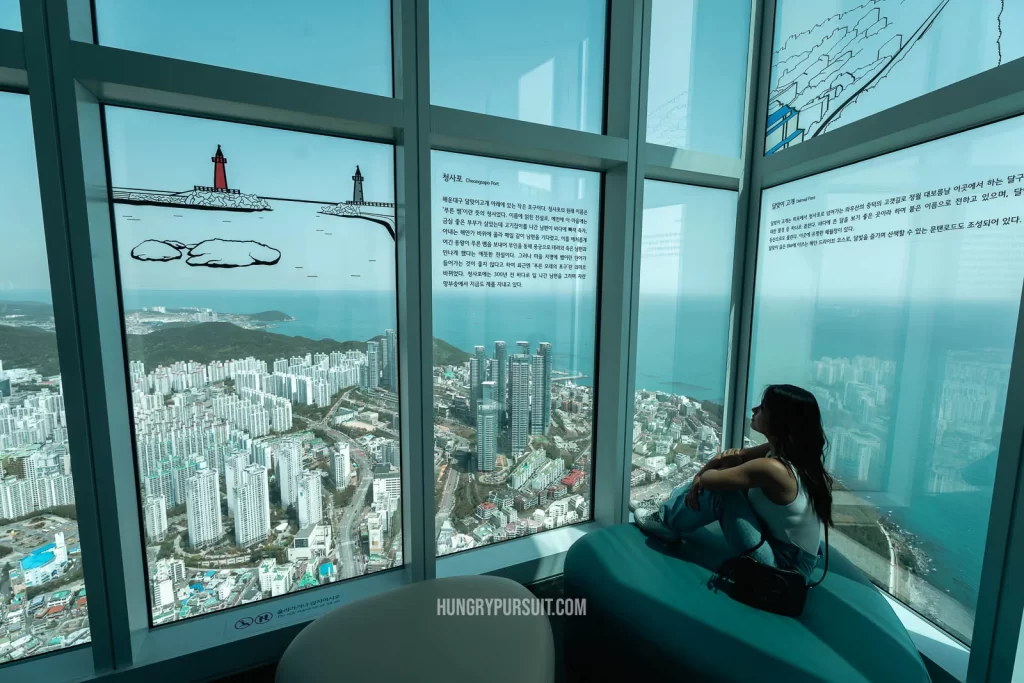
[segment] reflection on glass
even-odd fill
[[[831,448],[825,463],[836,478],[833,544],[882,587],[965,642],[971,637],[1024,268],[1024,165],[1005,154],[1024,143],[1024,119],[1013,119],[768,190],[763,195],[751,361],[750,404],[755,404],[766,384],[785,382],[808,387],[821,405]]]
[[[137,2],[118,0],[94,0],[98,40],[102,45],[385,96],[392,96],[391,0],[318,0],[291,5],[274,0],[221,0],[217,3],[198,0],[175,0],[171,2]]]
[[[769,154],[1003,64],[1024,55],[1024,5],[997,0],[780,0],[777,5],[765,151]]]
[[[750,0],[653,0],[647,112],[647,142],[731,157],[740,157],[749,36]]]
[[[18,31],[22,30],[19,1],[17,0],[0,0],[0,29],[4,29]]]
[[[631,499],[664,499],[673,488],[690,481],[705,461],[720,450],[728,343],[728,329],[735,236],[736,192],[647,180],[645,184],[636,362],[635,403],[631,481]]]
[[[0,128],[6,132],[0,163],[0,216],[5,258],[0,290],[0,516],[0,663],[87,643],[91,639],[81,557],[62,385],[58,357],[28,96],[0,93]]]
[[[165,623],[401,565],[398,380],[395,298],[395,226],[393,149],[383,145],[108,107],[107,128],[139,480],[153,623]]]
[[[475,0],[435,0],[430,3],[430,67],[432,104],[548,125],[601,133],[603,122],[606,0],[561,0],[555,3],[538,0],[524,0],[514,3],[482,2]]]
[[[600,176],[594,173],[441,152],[432,152],[432,176],[434,372],[434,465],[437,511],[435,522],[437,554],[446,554],[590,519],[593,395]]]

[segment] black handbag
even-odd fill
[[[740,555],[725,560],[708,581],[708,589],[724,592],[735,600],[756,608],[785,616],[798,617],[803,611],[808,591],[823,581],[828,569],[828,529],[826,525],[825,530],[825,562],[823,574],[816,582],[808,583],[798,571],[791,569],[780,569],[757,561],[750,555],[765,542],[764,538],[754,547]]]

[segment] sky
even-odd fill
[[[518,0],[514,2],[482,2],[478,0],[433,0],[430,4],[430,40],[431,104],[598,133],[602,132],[606,17],[606,0]]]
[[[740,157],[749,35],[750,0],[654,0],[651,25],[651,54],[649,66],[647,142],[736,158]]]
[[[18,31],[22,30],[20,15],[20,9],[18,0],[0,0],[0,29],[14,30]]]
[[[736,227],[736,192],[648,180],[644,184],[644,199],[640,295],[680,295],[699,297],[728,297],[731,290]]]
[[[362,176],[365,201],[394,203],[394,150],[388,145],[121,108],[108,108],[106,117],[112,187],[180,192],[214,184],[212,158],[219,144],[225,157],[228,187],[267,198],[273,211],[245,213],[115,204],[118,249],[123,287],[130,289],[290,289],[394,291],[395,284],[395,243],[384,227],[370,222],[320,215],[321,207],[353,199],[353,175],[358,165]],[[146,240],[173,240],[189,245],[212,239],[256,241],[282,253],[276,265],[227,269],[190,267],[184,258],[165,263],[132,259],[132,249]],[[283,202],[272,198],[316,200],[312,203]],[[258,245],[243,253],[266,252]],[[394,216],[394,207],[377,210]]]
[[[5,132],[3,142],[4,152],[0,156],[0,186],[5,188],[0,194],[0,232],[3,236],[5,251],[0,278],[0,297],[15,289],[49,289],[48,269],[39,193],[38,176],[28,95],[0,93],[0,129]]]

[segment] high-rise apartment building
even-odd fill
[[[186,506],[189,546],[194,549],[206,547],[220,541],[223,535],[223,524],[221,515],[219,493],[219,482],[216,470],[208,468],[205,463],[200,463],[194,474],[188,478],[186,492]]]
[[[515,354],[510,358],[509,365],[508,413],[509,425],[509,450],[515,458],[525,452],[528,443],[530,406],[530,374],[531,370],[530,357],[524,354]]]
[[[541,342],[538,346],[537,354],[532,357],[532,396],[530,433],[536,435],[545,435],[550,425],[551,415],[551,381],[552,361],[551,344],[547,342]]]
[[[390,329],[385,331],[385,340],[387,344],[388,359],[387,388],[391,391],[397,393],[399,382],[399,364],[398,359],[397,336],[394,330]]]
[[[153,544],[162,542],[166,536],[168,526],[166,514],[166,498],[160,494],[156,496],[147,496],[142,503],[145,532],[147,541]]]
[[[497,402],[490,398],[485,398],[478,408],[476,418],[477,440],[476,444],[477,458],[477,466],[479,470],[488,472],[494,470],[495,466],[497,446],[498,420],[499,407]],[[485,382],[485,393],[493,389],[494,382]]]
[[[507,388],[506,381],[508,365],[508,357],[506,343],[503,341],[495,341],[494,360],[490,377],[496,384],[496,395],[494,399],[498,404],[499,408],[499,428],[504,429],[507,425]]]
[[[281,506],[286,507],[296,504],[298,493],[298,482],[302,472],[302,456],[301,445],[289,440],[282,443],[278,446],[276,456],[276,474],[281,496]]]
[[[366,380],[362,385],[368,389],[376,389],[380,381],[380,347],[371,342],[366,345]]]
[[[234,512],[235,537],[237,545],[243,548],[266,541],[270,532],[269,492],[267,470],[264,466],[257,464],[249,464],[241,472],[242,485],[237,489]]]
[[[351,476],[351,470],[350,447],[348,443],[338,443],[331,459],[331,476],[336,489],[340,490],[346,487]]]
[[[305,472],[298,481],[296,506],[300,528],[304,528],[311,524],[319,523],[323,517],[322,510],[322,489],[321,478],[318,472]]]

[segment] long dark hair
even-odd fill
[[[824,466],[825,456],[829,448],[829,443],[823,428],[821,414],[816,398],[809,392],[792,384],[768,385],[762,396],[761,407],[767,414],[767,429],[778,451],[774,454],[790,463],[803,482],[818,518],[826,525],[833,526],[832,513],[832,478]]]

